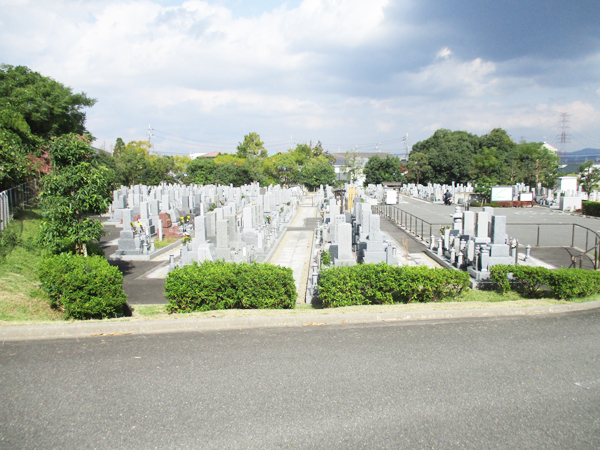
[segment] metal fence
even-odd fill
[[[577,258],[588,257],[596,271],[599,267],[600,247],[600,234],[594,230],[578,224],[572,223],[557,223],[553,224],[547,223],[507,223],[507,230],[508,234],[515,237],[523,244],[529,244],[536,247],[570,247],[578,250],[582,253]]]
[[[391,220],[393,222],[406,231],[430,245],[431,235],[440,234],[440,227],[451,225],[450,223],[440,224],[442,223],[431,223],[398,208],[392,205],[374,205],[372,211]]]
[[[0,231],[5,229],[13,218],[16,210],[31,202],[37,195],[37,184],[35,180],[30,181],[1,192],[0,193]]]

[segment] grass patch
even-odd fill
[[[39,282],[37,276],[37,270],[41,256],[40,250],[35,241],[41,221],[40,211],[35,208],[17,213],[15,218],[2,233],[0,260],[0,321],[7,322],[32,322],[61,320],[63,315],[49,307],[49,298],[39,287]]]
[[[156,240],[154,241],[154,245],[155,249],[158,249],[163,248],[173,243],[177,242],[181,238],[170,237],[166,237],[168,238],[165,238],[161,241]]]

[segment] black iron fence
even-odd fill
[[[4,230],[12,219],[16,210],[30,203],[37,195],[37,184],[35,180],[30,181],[32,182],[27,182],[1,192],[0,193],[0,231]]]

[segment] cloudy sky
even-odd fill
[[[465,130],[479,135],[501,126],[516,140],[547,141],[559,147],[560,113],[568,113],[569,152],[586,147],[600,148],[600,10],[597,0],[506,0],[493,2],[477,0],[216,0],[212,1],[146,0],[0,0],[0,63],[26,66],[99,100],[88,112],[88,128],[97,138],[96,145],[110,149],[118,136],[126,141],[147,139],[148,124],[153,128],[155,151],[165,154],[187,154],[191,152],[232,151],[247,132],[258,132],[270,152],[286,150],[293,143],[321,140],[325,148],[335,153],[357,146],[364,151],[374,151],[378,142],[382,151],[401,154],[406,133],[412,144],[429,137],[437,129]]]

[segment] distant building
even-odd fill
[[[223,153],[216,151],[212,151],[214,152],[204,153],[194,153],[190,152],[189,156],[192,160],[197,158],[199,157],[210,158],[214,158]]]
[[[348,177],[346,163],[346,153],[333,153],[331,154],[335,159],[333,165],[336,175],[336,181],[348,181]],[[386,158],[391,155],[387,153],[357,152],[356,155],[357,162],[361,164],[361,170],[359,171],[356,183],[361,185],[365,182],[365,177],[362,171],[368,160],[370,158],[377,155],[381,158]]]
[[[554,147],[546,142],[544,142],[542,146],[543,147],[552,152],[556,154],[558,154],[558,149]]]

